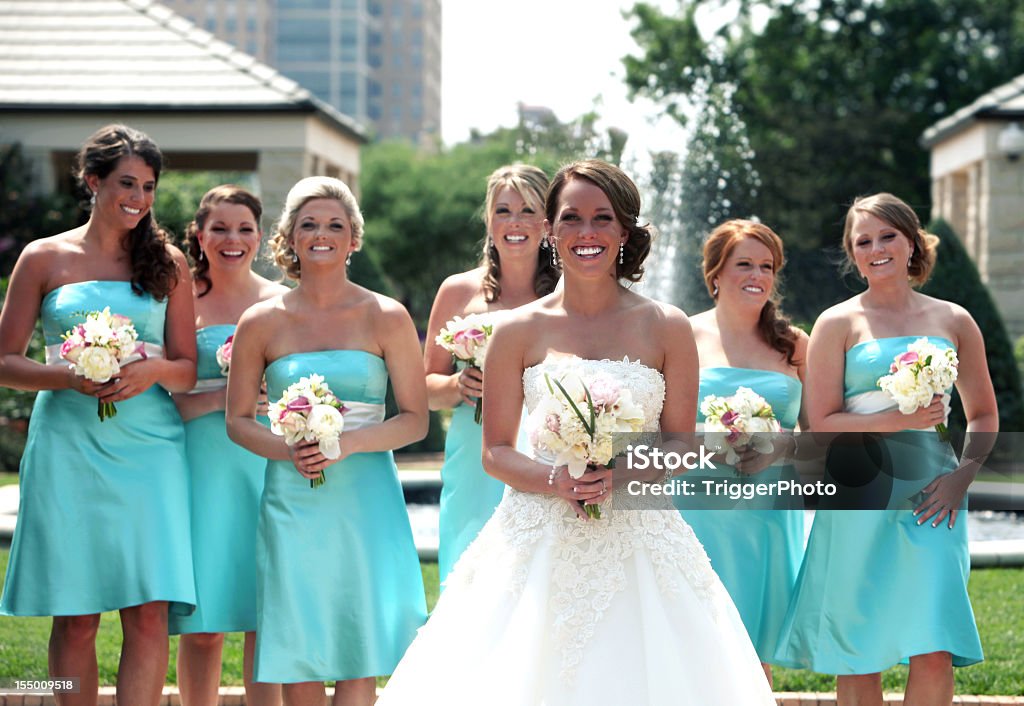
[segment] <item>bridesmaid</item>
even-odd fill
[[[782,240],[767,225],[745,220],[730,220],[718,226],[708,237],[703,248],[703,276],[716,307],[691,318],[701,366],[698,402],[708,395],[730,396],[742,386],[752,389],[771,405],[783,429],[808,428],[800,407],[808,336],[794,326],[779,312],[776,282],[784,263]],[[735,507],[727,512],[688,508],[682,513],[703,544],[715,569],[736,605],[771,684],[771,667],[781,626],[789,604],[803,554],[804,528],[803,509],[785,510],[766,508]],[[743,473],[757,473],[750,481],[759,483],[797,477],[791,466],[770,465],[793,450],[792,437],[785,437],[775,443],[776,452],[759,457],[753,451],[738,464]],[[733,471],[719,464],[719,473],[732,480]],[[677,508],[694,507],[677,497]]]
[[[184,706],[217,705],[224,633],[245,631],[244,676],[247,703],[255,706],[280,704],[279,686],[251,683],[256,623],[256,532],[259,503],[263,488],[266,460],[234,444],[227,436],[224,415],[226,374],[216,355],[234,333],[236,321],[249,306],[287,292],[288,288],[257,275],[250,268],[260,249],[262,205],[257,197],[237,185],[217,186],[205,194],[185,237],[193,272],[200,380],[189,394],[174,396],[185,425],[191,488],[192,542],[198,602],[194,615],[170,619],[170,633],[182,635],[178,652],[178,682]]]
[[[875,437],[897,473],[884,478],[894,485],[916,482],[910,492],[920,491],[926,500],[914,510],[873,510],[819,511],[810,536],[806,555],[780,643],[781,661],[836,676],[839,702],[846,705],[882,704],[880,671],[902,661],[910,664],[905,704],[950,704],[954,694],[953,666],[966,666],[984,658],[967,591],[969,563],[964,496],[986,451],[979,437],[989,438],[998,430],[997,410],[980,329],[963,307],[913,291],[927,280],[935,261],[938,238],[922,230],[914,210],[892,194],[882,193],[856,200],[846,215],[843,244],[849,262],[867,282],[867,290],[823,312],[814,327],[808,347],[808,417],[815,432],[869,432]],[[959,358],[958,388],[972,435],[960,461],[932,427],[946,419],[949,396],[947,392],[913,414],[904,415],[877,385],[896,355],[921,336],[937,346],[954,348]]]
[[[425,602],[420,568],[391,450],[421,439],[427,431],[428,415],[417,333],[408,312],[396,302],[348,281],[346,265],[363,240],[363,219],[356,200],[344,182],[325,176],[301,179],[289,192],[273,243],[276,260],[288,276],[298,281],[296,289],[253,306],[241,317],[234,345],[227,403],[228,433],[234,441],[269,460],[260,512],[257,549],[257,639],[254,680],[282,684],[286,704],[321,704],[325,698],[323,681],[337,679],[334,706],[373,703],[376,675],[390,674],[426,617]],[[326,460],[314,442],[290,446],[256,420],[259,386],[265,373],[270,400],[278,400],[289,385],[312,374],[322,375],[334,394],[348,407],[337,461]],[[390,378],[399,413],[384,422],[385,392]],[[309,482],[323,471],[326,483],[314,490]]]
[[[481,459],[481,426],[474,422],[474,410],[482,393],[483,373],[476,367],[454,368],[451,355],[434,341],[439,332],[455,316],[512,309],[546,295],[554,289],[560,272],[550,256],[542,233],[543,205],[548,183],[546,174],[535,166],[516,164],[497,169],[489,176],[483,214],[487,231],[480,267],[448,277],[438,291],[431,311],[424,356],[429,405],[432,410],[455,408],[446,439],[444,464],[441,470],[443,485],[440,501],[439,538],[439,578],[442,583],[466,547],[473,541],[503,496],[504,484],[483,471]]]
[[[58,695],[58,704],[96,704],[98,686],[95,640],[102,611],[119,610],[124,638],[118,674],[117,695],[119,703],[156,705],[160,700],[168,658],[168,610],[190,612],[196,603],[188,522],[189,507],[183,425],[168,392],[186,392],[196,383],[195,346],[191,281],[184,255],[170,245],[150,213],[163,160],[158,147],[143,133],[122,125],[107,125],[92,135],[77,154],[76,175],[91,195],[92,210],[85,226],[28,244],[15,265],[0,322],[0,385],[38,391],[20,469],[21,502],[0,609],[4,615],[54,616],[49,646],[49,672],[52,677],[78,677],[80,693]],[[108,383],[97,384],[77,375],[59,356],[62,333],[84,320],[82,313],[105,308],[131,319],[143,346]],[[24,357],[37,317],[41,317],[47,348],[47,365]],[[96,400],[117,405],[117,416],[99,421]]]

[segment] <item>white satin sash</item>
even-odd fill
[[[898,408],[898,404],[886,393],[880,390],[873,390],[849,397],[844,402],[844,410],[849,413],[856,414],[871,414],[889,411]],[[951,397],[948,393],[941,396],[944,409],[944,421],[948,421]]]
[[[344,404],[348,411],[343,414],[344,422],[344,431],[350,431],[367,427],[382,422],[385,414],[385,405],[382,403],[373,403],[351,402],[346,401]]]

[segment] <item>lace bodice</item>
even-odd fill
[[[664,378],[660,372],[637,361],[630,361],[627,357],[621,360],[599,360],[585,359],[575,356],[549,357],[541,363],[527,368],[523,374],[524,396],[527,409],[532,412],[548,392],[544,377],[545,373],[557,378],[576,367],[588,372],[606,373],[632,392],[633,400],[643,407],[645,423],[643,431],[658,431],[665,390]]]
[[[631,495],[622,487],[602,506],[602,520],[580,521],[565,500],[553,494],[526,493],[509,487],[494,515],[448,577],[446,585],[472,584],[479,573],[495,572],[503,578],[499,583],[515,597],[521,594],[538,555],[552,561],[549,594],[549,623],[560,654],[560,679],[573,680],[584,649],[612,601],[634,578],[627,567],[630,558],[638,552],[651,556],[658,588],[673,601],[684,595],[695,595],[715,619],[729,599],[711,568],[707,554],[666,495]],[[666,391],[661,372],[631,360],[592,360],[568,356],[552,357],[523,371],[525,404],[531,412],[548,393],[544,372],[557,377],[581,365],[587,373],[605,372],[629,390],[644,412],[644,432],[657,432]]]

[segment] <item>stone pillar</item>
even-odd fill
[[[312,156],[302,150],[261,150],[258,156],[257,174],[259,182],[259,193],[264,206],[264,220],[263,225],[265,232],[263,251],[254,268],[261,274],[272,279],[278,279],[281,274],[274,264],[269,252],[268,243],[274,232],[273,227],[282,212],[287,194],[297,181],[313,174]]]
[[[988,239],[987,248],[989,255],[989,285],[1011,336],[1015,339],[1024,335],[1024,286],[1022,282],[1024,270],[1024,162],[1008,160],[1001,156],[995,156],[986,163],[988,201],[986,214]]]

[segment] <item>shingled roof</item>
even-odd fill
[[[970,104],[932,125],[922,134],[921,143],[924,147],[929,148],[944,139],[962,130],[979,119],[1024,120],[1024,75],[1020,75],[1008,82],[986,93]]]
[[[367,137],[361,125],[271,68],[206,32],[154,0],[0,0],[0,111],[89,111],[93,110],[160,111],[251,111],[315,113],[363,142]]]

